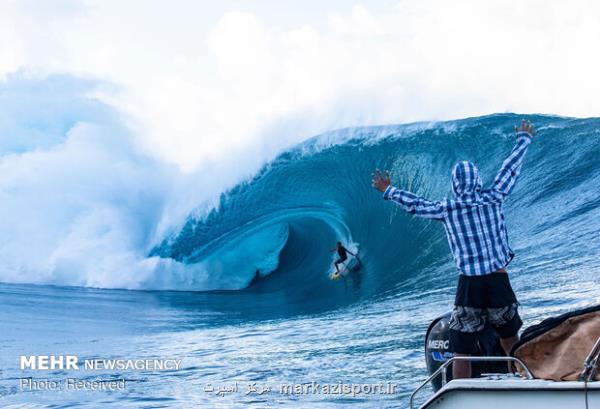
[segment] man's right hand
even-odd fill
[[[385,178],[381,173],[378,168],[372,175],[373,179],[372,180],[372,186],[376,189],[383,193],[391,183],[391,178],[389,170],[385,172]]]
[[[516,133],[523,132],[527,132],[533,137],[536,133],[535,129],[533,125],[530,121],[526,121],[525,119],[522,119],[521,125],[520,129],[519,126],[515,126],[515,131]]]

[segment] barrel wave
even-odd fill
[[[484,184],[489,183],[514,144],[514,126],[521,118],[510,113],[446,122],[345,129],[320,135],[284,153],[268,164],[254,177],[222,195],[218,207],[202,218],[190,216],[181,230],[154,248],[150,255],[172,260],[190,267],[201,265],[210,275],[208,290],[240,290],[248,296],[259,293],[282,301],[281,305],[310,305],[320,310],[359,300],[394,296],[408,288],[412,291],[428,290],[454,279],[456,272],[441,225],[407,215],[384,200],[370,185],[371,173],[375,168],[391,170],[393,184],[426,197],[437,199],[451,195],[451,168],[458,160],[470,160],[478,165]],[[506,206],[509,236],[517,257],[511,268],[553,272],[561,269],[597,271],[599,267],[600,200],[598,196],[600,175],[600,120],[534,116],[527,118],[536,124],[539,134],[530,148],[518,183]],[[334,256],[330,251],[339,239],[349,248],[360,252],[363,268],[340,282],[329,281],[328,276]]]
[[[75,390],[68,394],[44,393],[45,406],[96,407],[114,402],[118,408],[162,404],[179,408],[187,405],[262,408],[300,404],[305,407],[328,408],[337,403],[363,408],[408,408],[409,395],[427,375],[423,352],[424,336],[431,321],[452,308],[458,275],[441,224],[407,215],[370,186],[372,170],[390,169],[394,185],[437,200],[451,194],[451,169],[458,160],[476,162],[484,182],[489,184],[515,143],[514,126],[521,116],[501,114],[455,121],[346,129],[319,135],[279,155],[250,178],[222,194],[212,211],[212,193],[221,191],[221,175],[210,173],[218,188],[198,193],[173,224],[166,226],[174,233],[154,232],[166,213],[163,199],[185,202],[180,190],[163,188],[178,184],[185,175],[160,173],[160,166],[117,146],[121,138],[106,139],[102,127],[90,133],[76,127],[64,148],[23,156],[19,173],[4,178],[5,227],[14,221],[20,228],[4,229],[4,257],[0,257],[0,317],[2,332],[0,399],[9,406],[22,407],[31,403],[31,393],[19,393],[14,380],[24,376],[16,357],[54,346],[68,345],[69,353],[84,357],[176,357],[184,362],[181,370],[131,376],[130,372],[114,372],[114,379],[125,378],[131,387],[121,393],[97,395]],[[578,119],[547,116],[527,116],[538,127],[538,135],[531,144],[515,189],[504,206],[510,244],[516,255],[508,268],[525,325],[600,301],[600,119]],[[276,392],[282,383],[300,385],[315,382],[322,385],[342,382],[355,385],[386,381],[398,386],[396,394],[349,397],[315,393],[291,396]],[[336,282],[327,278],[335,255],[331,250],[338,239],[360,254],[363,268]],[[202,385],[229,385],[240,380],[241,394],[207,394]],[[245,383],[270,386],[275,393],[245,396]],[[82,375],[76,371],[52,371],[43,376],[58,381]],[[38,165],[53,164],[35,175],[35,184],[26,184],[32,163]],[[90,192],[95,193],[88,207],[80,205]],[[205,179],[184,186],[209,186]],[[154,186],[148,175],[162,175]],[[105,159],[95,163],[100,147]],[[78,172],[73,172],[73,158],[78,158]],[[48,171],[63,163],[60,173]],[[2,169],[15,165],[13,157]]]

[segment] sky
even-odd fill
[[[600,114],[600,54],[596,51],[600,40],[600,3],[593,1],[475,1],[408,0],[392,1],[184,1],[56,0],[51,2],[0,0],[0,83],[16,76],[39,79],[58,74],[97,82],[97,88],[87,91],[90,98],[98,99],[118,111],[132,130],[140,149],[190,172],[213,162],[234,162],[250,154],[264,161],[278,152],[317,133],[340,127],[451,119],[501,112],[542,113],[584,117]]]

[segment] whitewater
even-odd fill
[[[435,223],[411,217],[384,200],[371,186],[371,172],[377,168],[392,171],[392,184],[436,200],[451,195],[451,168],[459,159],[476,162],[487,185],[514,144],[514,126],[522,117],[509,113],[451,121],[350,128],[320,134],[253,168],[241,180],[230,179],[226,190],[217,184],[200,192],[187,192],[195,185],[168,165],[150,161],[123,137],[125,130],[105,112],[105,125],[77,124],[60,144],[4,155],[0,165],[3,221],[0,236],[0,338],[1,356],[0,402],[6,407],[38,400],[40,407],[93,407],[111,403],[119,407],[224,405],[253,407],[301,405],[313,407],[405,407],[408,394],[426,374],[423,352],[424,332],[432,319],[451,308],[457,277],[443,228]],[[600,302],[600,120],[536,115],[527,117],[538,128],[515,189],[505,207],[509,239],[516,256],[508,268],[526,326],[554,314]],[[14,356],[41,351],[79,355],[80,359],[106,358],[181,359],[181,370],[167,372],[111,372],[134,386],[119,394],[18,392],[13,381],[22,375]],[[336,397],[314,394],[299,397],[270,393],[249,399],[238,393],[216,397],[205,392],[204,385],[234,381],[259,383],[277,390],[280,383],[394,383],[399,393],[374,396]],[[334,257],[330,250],[337,240],[361,254],[362,270],[338,282],[327,278]],[[197,175],[207,182],[217,175]],[[75,374],[53,373],[50,378]],[[92,107],[96,118],[101,107]]]

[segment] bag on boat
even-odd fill
[[[559,381],[576,381],[584,368],[584,362],[600,335],[600,305],[567,313],[560,316],[547,319],[536,325],[527,328],[523,333],[520,340],[512,349],[511,355],[522,360],[529,368],[536,378]],[[600,372],[596,375],[595,380],[600,380]],[[523,376],[522,368],[518,368]]]

